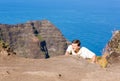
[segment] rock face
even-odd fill
[[[41,46],[39,53],[41,54],[44,52],[43,51],[47,54],[46,50],[48,49],[48,53],[49,52],[49,48],[47,47],[46,49],[45,44],[47,46],[49,42],[49,41],[46,36],[44,37],[44,35],[42,38],[41,34],[42,34],[38,28],[36,27],[34,22],[28,22],[30,23],[20,25],[13,30],[12,28],[14,28],[13,25],[0,25],[1,27],[0,33],[1,37],[0,44],[0,81],[45,81],[119,81],[120,79],[120,64],[117,64],[119,63],[120,63],[119,58],[120,60],[120,40],[120,31],[117,31],[114,33],[112,38],[107,45],[105,51],[105,53],[108,53],[109,58],[107,59],[111,62],[114,63],[114,67],[110,67],[105,69],[101,68],[100,67],[98,64],[93,64],[82,58],[74,56],[66,56],[64,55],[48,59],[33,59],[23,58],[16,56],[16,52],[15,54],[14,49],[20,54],[17,54],[18,55],[23,53],[19,52],[22,51],[24,47],[24,49],[26,54],[32,52],[31,54],[36,53],[32,51],[34,51],[39,47]],[[30,56],[31,58],[35,56],[34,55]],[[32,23],[32,28],[30,27],[31,25]],[[27,52],[26,50],[30,49]],[[57,51],[55,52],[59,54]],[[118,63],[116,64],[115,64],[117,61]],[[10,48],[11,46],[12,48],[12,49]],[[28,55],[25,56],[28,57]],[[27,29],[26,31],[24,30]],[[46,31],[43,33],[44,34]],[[46,37],[46,41],[45,38],[45,37]],[[19,44],[20,42],[20,46]]]
[[[0,42],[0,81],[119,81],[120,79],[120,64],[115,65],[114,67],[110,67],[105,69],[101,68],[100,67],[98,64],[95,64],[91,63],[84,59],[79,57],[73,56],[67,56],[63,55],[56,57],[51,58],[46,60],[47,59],[32,59],[19,57],[14,54],[17,54],[12,51],[11,52],[11,48],[9,48],[9,45],[1,41]]]
[[[30,21],[26,23],[22,24],[10,25],[4,24],[0,24],[0,40],[2,40],[6,43],[10,45],[10,47],[13,51],[17,53],[18,56],[20,56],[28,58],[48,58],[54,56],[63,55],[67,47],[67,41],[58,29],[52,24],[47,20],[42,20],[40,21]]]
[[[107,58],[110,63],[119,63],[120,61],[120,31],[115,31],[113,34],[112,38],[111,39],[106,46],[104,54],[107,54]]]

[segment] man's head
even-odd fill
[[[78,40],[73,40],[72,43],[72,47],[75,52],[77,50],[80,49],[81,42]]]

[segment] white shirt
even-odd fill
[[[94,53],[85,47],[81,47],[79,51],[76,53],[74,51],[72,47],[72,45],[69,45],[66,51],[71,54],[73,55],[77,55],[82,57],[85,58],[91,58],[96,54]]]

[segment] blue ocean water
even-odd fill
[[[0,2],[0,23],[7,24],[15,24],[24,23],[31,20],[41,20],[46,19],[50,21],[61,31],[65,38],[66,38],[70,41],[75,40],[73,39],[78,39],[81,41],[82,45],[88,48],[94,52],[98,55],[102,55],[102,51],[106,44],[110,39],[112,35],[112,31],[119,30],[120,30],[120,15],[119,17],[120,11],[120,1],[116,0],[103,0],[99,1],[93,0],[83,0],[85,1],[79,0],[56,0],[52,0],[50,1],[46,0],[42,1],[36,0],[27,1],[23,0],[18,1],[14,0],[5,0]]]

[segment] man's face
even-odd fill
[[[72,43],[72,47],[75,52],[77,50],[81,47],[77,45],[79,44]]]

